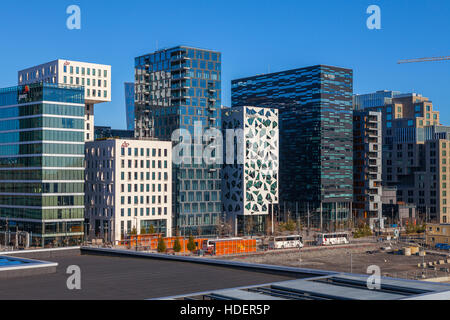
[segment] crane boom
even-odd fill
[[[424,62],[428,62],[441,61],[450,60],[450,56],[444,56],[440,57],[432,57],[413,59],[407,59],[398,61],[398,64],[413,63]]]

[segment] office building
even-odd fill
[[[127,130],[131,130],[134,131],[135,127],[135,98],[134,83],[130,83],[128,82],[124,84],[125,90],[125,100],[126,114],[126,118]]]
[[[73,245],[80,244],[83,238],[84,204],[84,89],[80,87],[49,83],[43,83],[0,89],[0,229],[10,232],[27,232],[33,246]]]
[[[246,106],[222,110],[222,124],[223,136],[227,138],[227,131],[234,132],[235,137],[231,143],[227,141],[224,146],[224,155],[225,163],[223,169],[222,191],[223,207],[228,219],[232,219],[235,234],[261,233],[266,231],[266,220],[272,205],[278,204],[279,135],[278,110],[273,108],[262,108]]]
[[[355,221],[362,220],[369,222],[371,227],[384,228],[384,221],[382,217],[382,204],[381,200],[382,190],[381,178],[382,172],[382,116],[381,112],[366,111],[355,111],[353,117],[353,126],[354,130],[353,134],[354,140],[353,152],[354,188],[353,213]]]
[[[96,64],[58,59],[54,61],[46,63],[25,69],[18,72],[18,85],[24,85],[34,83],[48,83],[81,86],[85,88],[85,141],[90,141],[94,140],[94,108],[95,104],[111,101],[111,66],[107,65]]]
[[[171,140],[172,134],[178,129],[184,129],[191,135],[193,142],[193,149],[199,148],[203,150],[211,141],[205,142],[194,138],[195,134],[201,138],[201,133],[209,129],[220,130],[221,122],[220,116],[221,102],[221,53],[209,50],[181,46],[168,49],[161,50],[135,58],[135,91],[136,121],[135,136],[140,139],[151,137],[167,140]],[[191,157],[185,158],[190,160],[174,166],[174,190],[173,202],[174,216],[176,221],[173,225],[181,232],[195,234],[212,235],[216,233],[216,226],[222,212],[220,168],[222,164],[208,164],[199,157]],[[194,132],[196,124],[201,129]]]
[[[161,141],[125,139],[106,139],[86,143],[85,155],[86,159],[86,203],[87,234],[89,238],[100,238],[113,243],[122,240],[135,229],[138,234],[148,233],[152,225],[155,232],[171,237],[172,209],[172,161],[171,157],[172,143]]]
[[[352,70],[329,66],[320,65],[310,67],[234,80],[232,82],[232,107],[251,105],[262,107],[276,108],[279,110],[280,124],[280,205],[282,212],[296,213],[299,206],[307,206],[316,222],[322,226],[332,222],[349,220],[351,209],[351,203],[353,199],[353,145],[352,108],[353,74]],[[336,224],[329,224],[330,229]]]
[[[112,129],[111,127],[105,126],[95,126],[94,129],[94,139],[96,140],[100,139],[115,138],[134,138],[134,130],[128,130]]]

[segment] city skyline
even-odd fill
[[[78,1],[82,15],[81,30],[68,30],[65,25],[67,3],[48,1],[40,4],[28,3],[25,10],[16,10],[17,3],[8,3],[0,15],[1,24],[9,30],[4,39],[5,45],[3,71],[0,77],[0,88],[16,85],[16,71],[59,57],[112,65],[114,76],[112,86],[112,102],[104,104],[96,113],[97,125],[109,125],[118,129],[126,129],[123,83],[133,80],[133,57],[160,49],[182,44],[217,50],[223,53],[223,105],[231,106],[231,80],[271,72],[275,72],[319,64],[333,65],[354,69],[354,93],[367,93],[379,90],[414,91],[430,98],[440,112],[443,124],[450,122],[450,113],[446,87],[450,84],[447,75],[450,70],[450,64],[444,62],[407,65],[396,65],[397,61],[404,58],[415,58],[450,54],[450,45],[440,41],[439,34],[444,34],[450,28],[442,23],[446,18],[444,13],[450,11],[450,4],[443,1],[435,1],[431,4],[417,1],[377,1],[382,13],[382,30],[369,30],[366,26],[366,9],[372,3],[366,2],[355,4],[329,3],[325,6],[302,2],[286,1],[279,5],[268,1],[257,3],[251,0],[238,6],[236,1],[223,8],[220,3],[203,3],[199,1],[189,4],[179,4],[176,11],[168,4],[157,2],[150,4],[139,1],[130,2],[126,8],[115,3]],[[155,16],[145,29],[141,27],[144,22],[133,19],[136,12],[148,10],[167,12],[166,16]],[[184,22],[171,19],[180,10],[192,19],[189,30],[180,29]],[[217,17],[217,23],[207,27],[201,19],[212,11]],[[167,30],[156,27],[166,18],[170,19],[172,27]],[[32,15],[33,8],[41,12],[38,18]],[[23,37],[27,38],[27,42],[16,42]],[[148,41],[134,41],[140,38]]]

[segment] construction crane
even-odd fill
[[[450,60],[450,56],[443,56],[441,57],[429,57],[425,58],[411,59],[400,60],[399,59],[398,64],[413,63],[424,62],[428,62],[443,61]]]

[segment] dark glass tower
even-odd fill
[[[293,214],[309,209],[314,220],[321,224],[348,219],[353,195],[352,150],[353,138],[352,123],[353,70],[321,65],[234,80],[232,84],[232,107],[243,106],[273,107],[279,109],[280,125],[280,203],[282,212]],[[330,224],[331,230],[335,224]]]
[[[170,140],[174,131],[178,129],[188,129],[194,141],[194,125],[199,122],[204,130],[211,128],[221,129],[221,54],[215,51],[179,46],[170,49],[166,49],[135,58],[136,137],[141,139],[152,138]],[[221,212],[221,188],[220,171],[221,165],[208,165],[203,160],[201,164],[188,164],[174,165],[173,177],[174,181],[174,194],[173,198],[174,226],[183,234],[191,233],[196,234],[200,233],[205,235],[214,234],[216,225]]]
[[[44,83],[0,89],[0,229],[12,233],[11,240],[15,232],[28,233],[32,245],[73,245],[81,243],[83,236],[84,210],[84,112],[85,104],[83,87],[77,87]]]

